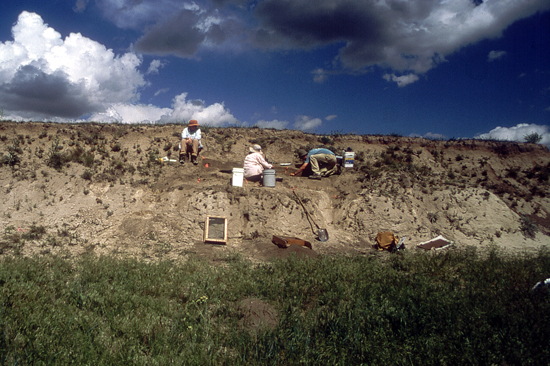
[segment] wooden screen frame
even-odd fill
[[[213,243],[226,244],[227,242],[227,231],[228,221],[226,217],[214,216],[206,216],[204,232],[203,241],[206,243]],[[209,237],[209,233],[210,221],[211,219],[220,220],[224,220],[224,223],[223,238],[213,238]]]

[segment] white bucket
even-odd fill
[[[234,186],[241,187],[243,186],[244,168],[233,168],[232,173],[233,171],[232,181],[232,185]]]
[[[263,186],[266,187],[275,187],[276,178],[275,173],[276,175],[276,171],[273,169],[265,169],[263,172],[264,176],[263,177]]]
[[[355,152],[346,152],[348,151],[344,152],[344,167],[347,168],[353,168]]]

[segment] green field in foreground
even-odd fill
[[[507,256],[495,250],[480,255],[475,249],[416,254],[405,252],[389,255],[385,253],[368,257],[324,257],[302,260],[295,257],[262,264],[252,264],[235,255],[221,258],[213,265],[196,257],[178,265],[170,262],[147,263],[129,259],[89,256],[69,260],[55,255],[32,258],[6,257],[0,263],[0,362],[4,365],[46,364],[111,365],[131,364],[142,365],[190,364],[203,365],[236,364],[407,365],[547,365],[550,359],[550,296],[547,289],[530,291],[534,284],[550,276],[550,253],[544,250],[536,254]],[[257,327],[243,307],[243,299],[258,299],[273,310],[272,323]]]

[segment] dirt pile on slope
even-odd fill
[[[1,122],[0,127],[0,187],[1,191],[0,248],[3,254],[64,252],[76,255],[86,252],[113,253],[147,259],[181,259],[194,252],[216,261],[233,251],[259,261],[296,252],[278,248],[270,242],[273,235],[295,236],[313,242],[313,252],[305,247],[303,256],[331,253],[367,254],[373,251],[377,231],[391,231],[407,238],[408,248],[439,235],[454,241],[457,246],[494,244],[514,250],[534,249],[547,244],[550,231],[550,154],[547,148],[539,145],[470,140],[438,141],[407,137],[340,135],[321,136],[294,131],[281,131],[250,128],[202,128],[204,149],[199,165],[158,162],[161,157],[176,158],[182,126],[22,123]],[[340,152],[349,147],[355,152],[355,165],[341,174],[318,181],[288,176],[300,166],[294,154],[298,148],[322,146]],[[273,189],[245,182],[244,187],[231,187],[232,168],[241,166],[249,146],[255,142],[263,147],[269,161],[274,162],[278,181]],[[220,245],[202,243],[206,215],[227,217],[228,221],[228,244]],[[315,222],[328,230],[330,238],[326,243],[319,242],[292,190],[299,195]]]

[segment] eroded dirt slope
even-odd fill
[[[21,123],[1,122],[0,127],[1,250],[3,254],[29,254],[62,251],[75,255],[86,252],[115,253],[149,259],[182,259],[192,252],[214,259],[234,250],[252,259],[261,260],[294,252],[307,256],[339,252],[363,254],[372,252],[377,231],[390,231],[407,238],[408,248],[439,235],[454,241],[456,246],[493,244],[514,250],[528,250],[547,245],[550,225],[549,177],[550,153],[546,147],[538,145],[469,140],[439,141],[402,137],[341,135],[319,136],[300,132],[237,128],[203,128],[203,150],[199,165],[158,162],[158,158],[176,156],[182,126]],[[354,169],[343,169],[342,174],[318,181],[288,175],[299,164],[294,154],[297,148],[325,146],[339,152],[348,147],[356,153]],[[254,143],[262,145],[269,161],[274,162],[279,180],[273,189],[245,182],[244,187],[231,187],[232,167],[241,167],[248,147]],[[202,240],[206,215],[228,217],[228,245],[205,244]],[[313,249],[280,249],[270,242],[273,235],[295,236],[313,242]],[[318,241],[295,195],[299,196],[317,224],[328,231],[330,239],[323,243]],[[293,163],[289,168],[280,163]]]

